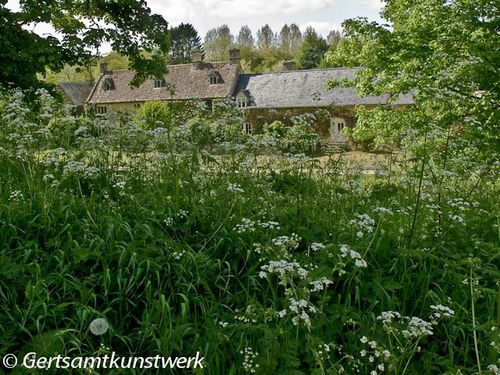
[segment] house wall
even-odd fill
[[[95,107],[100,106],[105,106],[106,108],[106,113],[108,113],[120,111],[130,111],[130,112],[134,111],[142,104],[144,103],[141,102],[131,102],[127,103],[100,103],[95,105]]]
[[[256,109],[248,108],[244,110],[244,115],[246,119],[251,125],[254,133],[261,133],[265,124],[271,123],[274,121],[281,121],[286,125],[291,126],[293,117],[306,114],[313,114],[316,118],[316,129],[320,136],[326,140],[330,140],[330,126],[332,117],[340,117],[345,119],[347,127],[353,128],[356,123],[356,116],[354,106],[348,107],[325,107],[321,108],[315,107],[293,108],[267,109]]]

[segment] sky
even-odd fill
[[[193,24],[202,39],[209,29],[225,24],[229,26],[235,36],[243,25],[249,26],[255,36],[257,29],[268,23],[274,31],[278,32],[285,23],[296,23],[303,31],[308,26],[312,26],[325,37],[332,29],[341,30],[342,21],[349,18],[360,17],[366,17],[374,21],[381,21],[379,14],[382,7],[382,0],[149,0],[148,5],[154,13],[161,14],[173,27],[183,22]],[[46,25],[39,25],[35,28],[36,32],[42,34],[53,33],[53,29]],[[19,0],[8,0],[7,7],[13,10],[19,10]]]

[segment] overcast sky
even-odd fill
[[[325,37],[331,29],[340,29],[343,20],[360,16],[376,21],[380,21],[379,13],[381,8],[381,0],[149,0],[148,4],[152,11],[161,15],[168,21],[171,26],[175,26],[182,22],[193,24],[202,38],[209,29],[225,24],[229,26],[233,34],[236,36],[241,26],[248,25],[255,35],[256,31],[266,23],[270,25],[274,31],[279,31],[284,24],[296,23],[303,31],[309,24]],[[19,9],[19,0],[8,0],[7,7],[15,10]],[[36,28],[38,33],[50,33],[50,29],[45,26]]]
[[[149,0],[148,3],[153,12],[161,14],[170,24],[174,26],[182,22],[192,23],[203,37],[208,30],[226,23],[231,29],[232,33],[236,35],[242,25],[248,25],[255,34],[258,29],[266,23],[270,25],[274,31],[278,31],[286,23],[297,23],[303,31],[308,25],[314,26],[317,31],[326,36],[330,30],[335,29],[339,30],[344,19],[362,16],[375,20],[380,20],[379,15],[382,3],[378,0]]]

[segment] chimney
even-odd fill
[[[100,63],[100,74],[102,75],[106,75],[108,73],[107,64],[108,63]]]
[[[240,50],[236,48],[234,48],[229,50],[230,59],[229,59],[232,64],[239,64],[240,62]]]
[[[294,60],[287,60],[282,63],[283,67],[283,70],[288,71],[292,71],[296,69],[296,65]]]
[[[201,63],[203,60],[203,51],[200,49],[193,49],[191,52],[191,62],[194,63]]]

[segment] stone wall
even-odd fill
[[[317,130],[322,138],[327,139],[330,137],[330,124],[331,118],[336,117],[344,118],[346,122],[346,126],[350,128],[354,127],[356,123],[355,107],[327,107],[323,108],[305,107],[303,108],[259,109],[248,108],[243,110],[245,119],[251,124],[254,133],[261,133],[265,124],[268,124],[278,120],[283,122],[286,125],[291,126],[293,117],[306,114],[313,114],[316,118]]]

